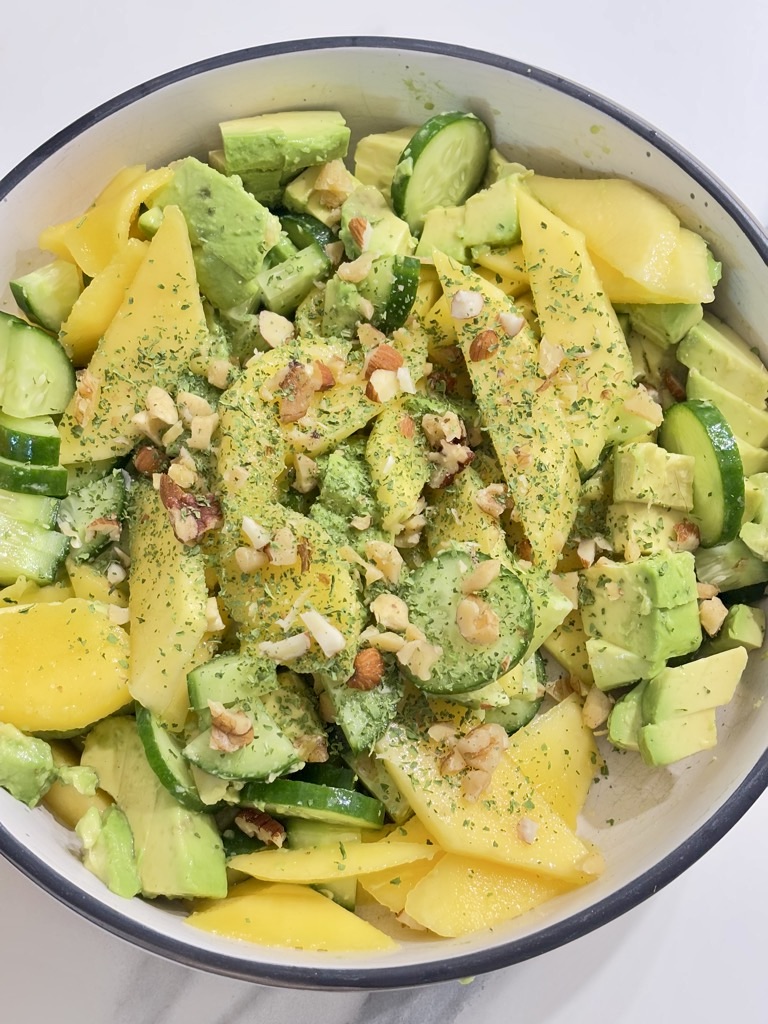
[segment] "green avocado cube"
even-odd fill
[[[395,169],[405,148],[417,130],[415,126],[408,126],[391,132],[372,134],[361,139],[355,148],[355,177],[364,185],[370,185],[378,189],[389,202],[391,185]]]
[[[621,306],[622,311],[628,312],[631,328],[661,348],[668,348],[676,345],[702,320],[703,308],[700,303],[676,303],[670,304],[660,303],[658,304],[629,304]]]
[[[57,773],[49,744],[39,739],[25,735],[12,724],[0,723],[0,786],[10,792],[12,796],[32,807],[39,802],[56,779]]]
[[[646,442],[622,445],[616,449],[614,460],[614,502],[632,501],[688,512],[693,506],[693,480],[695,461],[693,456],[669,452],[655,444]]]
[[[465,210],[464,206],[454,207],[442,207],[438,206],[431,209],[426,215],[421,235],[415,252],[415,256],[431,258],[435,249],[465,264],[469,262],[467,254],[467,243],[464,238]]]
[[[645,725],[658,723],[669,719],[683,717],[727,704],[732,698],[747,662],[747,652],[742,646],[677,666],[665,668],[650,680],[644,692],[642,704],[643,721]]]
[[[737,333],[710,314],[706,314],[700,323],[690,330],[677,349],[677,359],[690,369],[697,371],[727,391],[739,396],[742,400],[762,411],[768,401],[768,372],[759,357]]]
[[[639,731],[643,724],[642,715],[642,699],[648,680],[643,680],[630,691],[618,700],[612,709],[607,722],[609,742],[618,749],[638,751],[639,747]]]
[[[676,529],[685,517],[683,513],[645,504],[638,502],[625,501],[615,503],[608,508],[606,519],[606,527],[613,551],[628,555],[635,545],[641,556],[648,556],[668,550],[676,541]]]
[[[290,171],[312,166],[346,156],[351,131],[338,111],[307,110],[264,114],[221,122],[220,128],[228,173],[256,170],[261,171]]]
[[[128,899],[141,892],[141,884],[137,868],[132,831],[125,815],[116,805],[107,808],[102,816],[96,806],[91,807],[76,825],[76,831],[83,844],[83,861],[86,868],[103,881],[112,892]]]
[[[465,245],[469,247],[484,245],[497,246],[514,244],[520,240],[520,228],[517,203],[517,194],[520,183],[520,176],[511,174],[469,197],[464,204],[464,219],[463,236]]]
[[[349,259],[356,259],[364,250],[379,255],[410,255],[416,246],[408,224],[393,213],[381,192],[370,186],[362,186],[353,191],[341,206],[341,224],[339,234],[340,239],[344,244],[346,254]],[[365,237],[361,246],[358,235],[349,228],[353,220],[366,221]],[[286,200],[290,188],[286,190]]]
[[[715,709],[707,709],[692,714],[642,726],[638,735],[638,745],[643,761],[652,766],[663,766],[673,763],[691,755],[715,747],[717,740]]]
[[[740,645],[748,651],[759,650],[763,645],[765,636],[766,616],[762,609],[742,604],[735,604],[730,608],[719,632],[706,646],[707,653],[719,653]]]
[[[664,660],[660,658],[650,659],[606,640],[592,637],[587,639],[585,645],[595,684],[600,690],[607,691],[652,676],[663,668]]]
[[[689,372],[686,387],[686,392],[689,399],[709,400],[716,406],[728,423],[734,435],[744,439],[752,445],[759,448],[768,445],[768,412],[764,407],[757,407],[745,401],[742,397],[727,390],[718,383],[710,380],[693,367]]]

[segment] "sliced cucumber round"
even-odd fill
[[[2,379],[2,411],[11,416],[22,418],[63,413],[75,389],[75,371],[64,349],[57,339],[40,329],[32,326],[9,314],[0,312],[0,339]]]
[[[21,311],[34,322],[51,332],[58,333],[62,323],[69,315],[75,302],[82,291],[82,281],[80,272],[75,264],[62,259],[58,259],[10,282],[10,289]]]
[[[300,250],[316,243],[324,248],[328,244],[338,240],[337,236],[331,229],[311,215],[307,214],[291,212],[283,212],[279,214],[282,228],[292,243]]]
[[[62,466],[38,465],[19,462],[0,456],[0,488],[21,493],[44,495],[60,498],[67,494],[67,470]]]
[[[192,811],[210,811],[200,798],[189,765],[182,755],[182,744],[158,722],[147,708],[137,706],[136,723],[138,734],[142,742],[148,763],[162,784],[181,805]]]
[[[0,456],[19,462],[55,466],[59,463],[60,438],[56,425],[50,416],[33,417],[21,419],[0,413]]]
[[[372,302],[374,308],[373,325],[386,334],[391,333],[404,325],[412,309],[416,296],[420,278],[420,261],[414,257],[397,255],[382,256],[374,262],[369,273],[359,287],[361,294]]]
[[[435,115],[419,128],[405,148],[395,169],[391,190],[392,203],[396,214],[406,220],[412,232],[420,233],[426,214],[436,206],[448,207],[462,204],[479,186],[485,172],[491,145],[490,131],[485,123],[471,113],[453,111]]]
[[[699,528],[702,547],[711,547],[729,542],[738,536],[744,512],[745,494],[743,468],[736,440],[725,418],[711,401],[690,400],[676,404],[668,409],[659,432],[659,444],[668,451],[695,457],[692,517]]]
[[[277,817],[284,816],[319,820],[334,824],[355,825],[362,828],[379,828],[384,819],[384,807],[378,800],[354,791],[282,778],[272,782],[251,782],[243,790],[241,801],[243,805],[255,807]]]
[[[440,647],[442,652],[430,669],[426,679],[409,664],[402,669],[415,685],[428,692],[445,695],[466,693],[488,685],[517,664],[526,653],[532,637],[534,621],[531,600],[520,577],[502,564],[495,578],[477,594],[462,593],[463,583],[479,562],[486,561],[486,557],[460,547],[453,547],[425,562],[409,576],[403,595],[409,609],[411,622],[423,632],[430,643]],[[470,598],[479,598],[497,621],[498,629],[489,628],[478,633],[471,642],[466,636],[470,633],[461,603]],[[481,638],[493,635],[497,637],[486,642],[479,642]],[[465,636],[459,629],[459,620],[464,622]]]

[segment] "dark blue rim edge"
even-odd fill
[[[186,966],[256,983],[303,989],[360,990],[408,988],[486,973],[536,957],[583,936],[629,911],[672,881],[712,847],[737,823],[768,786],[768,749],[750,773],[723,806],[688,839],[648,871],[596,905],[534,935],[515,940],[498,947],[432,963],[356,970],[330,966],[319,969],[260,964],[247,959],[201,951],[199,947],[164,937],[108,907],[62,877],[19,842],[0,823],[0,851],[19,870],[55,898],[90,921],[145,950]],[[631,129],[680,166],[725,209],[768,265],[768,237],[730,190],[686,151],[643,120],[605,98],[559,76],[509,58],[451,44],[405,38],[352,36],[297,40],[244,49],[212,57],[163,74],[121,94],[78,119],[35,150],[0,180],[0,201],[42,162],[90,127],[128,105],[167,86],[206,71],[258,58],[319,49],[348,48],[377,48],[436,54],[494,66],[540,83],[586,103]]]

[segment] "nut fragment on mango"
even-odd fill
[[[75,598],[59,602],[11,606],[0,610],[0,719],[26,732],[69,731],[81,729],[119,710],[129,702],[128,679],[128,634],[110,620],[107,606]]]

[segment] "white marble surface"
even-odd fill
[[[705,161],[763,221],[768,221],[768,139],[765,126],[767,7],[759,0],[676,0],[648,0],[634,6],[612,0],[541,0],[534,4],[481,0],[462,5],[449,0],[392,0],[378,5],[325,0],[293,0],[280,6],[252,0],[137,0],[119,5],[88,0],[39,0],[34,4],[4,4],[0,37],[0,89],[3,130],[0,177],[32,149],[86,110],[147,78],[214,53],[282,39],[340,34],[372,34],[435,38],[494,51],[556,71],[621,102],[675,138]],[[203,1024],[282,1020],[331,1024],[419,1021],[423,1024],[515,1019],[528,1024],[562,1024],[609,1017],[617,1024],[689,1022],[716,1024],[727,1019],[765,1021],[768,998],[763,918],[768,910],[768,796],[763,798],[716,848],[671,886],[621,919],[563,949],[462,986],[457,983],[400,993],[338,994],[271,990],[202,974],[158,960],[96,929],[48,897],[4,862],[0,862],[0,1021],[109,1024]]]

